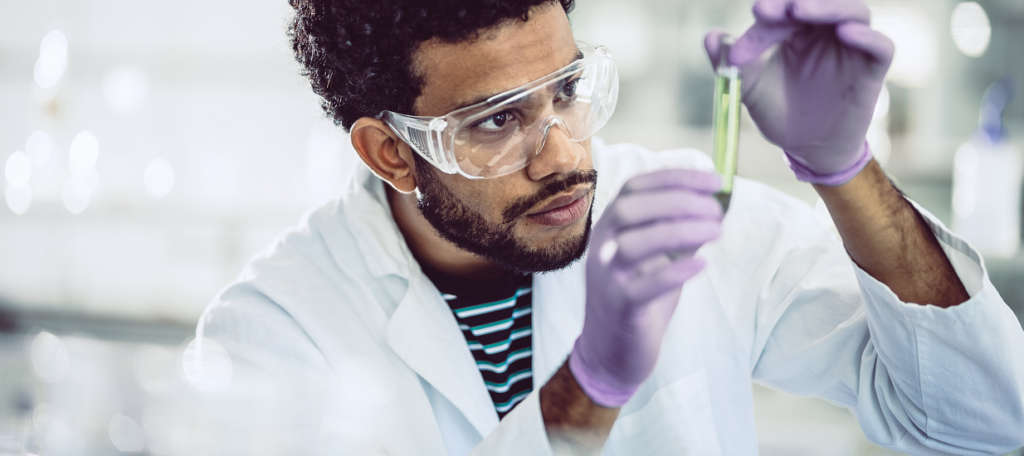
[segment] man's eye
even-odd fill
[[[557,97],[559,101],[568,101],[574,99],[575,97],[578,85],[582,78],[577,78],[570,81],[567,81],[563,87],[558,91]]]
[[[512,119],[512,114],[506,111],[488,117],[477,124],[477,127],[486,130],[500,130],[508,122]]]

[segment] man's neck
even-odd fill
[[[452,276],[469,279],[481,279],[498,277],[509,272],[490,261],[460,249],[451,243],[440,237],[418,209],[415,193],[406,194],[399,192],[385,183],[384,185],[393,217],[407,244],[415,257],[421,262],[438,271]]]

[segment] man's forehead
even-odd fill
[[[441,116],[456,109],[523,85],[558,70],[576,60],[579,54],[566,15],[560,7],[545,6],[532,11],[528,22],[515,20],[483,33],[476,39],[458,43],[445,43],[435,40],[424,42],[416,52],[414,63],[424,82],[421,94],[415,105],[417,115]]]

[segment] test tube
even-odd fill
[[[737,166],[741,93],[741,81],[738,67],[729,64],[728,55],[735,40],[724,34],[721,40],[719,59],[716,68],[716,78],[713,114],[713,159],[716,171],[721,176],[723,184],[721,190],[716,195],[724,210],[728,210],[733,186],[733,178],[736,172]]]

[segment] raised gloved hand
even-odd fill
[[[593,228],[586,265],[586,302],[584,326],[569,358],[569,367],[581,388],[596,404],[607,407],[619,407],[629,399],[654,368],[668,323],[676,307],[684,282],[702,270],[705,262],[693,254],[699,247],[719,236],[723,212],[713,193],[722,186],[718,175],[701,171],[676,169],[653,172],[633,178],[625,185]]]
[[[884,78],[893,56],[894,46],[889,39],[869,27],[869,9],[860,0],[758,0],[752,8],[756,23],[736,41],[728,57],[730,62],[740,68],[743,79],[743,102],[762,133],[768,140],[782,148],[798,178],[803,181],[835,186],[850,180],[871,160],[871,153],[866,146],[865,137]],[[704,46],[712,62],[718,62],[721,30],[712,30],[705,36]]]

